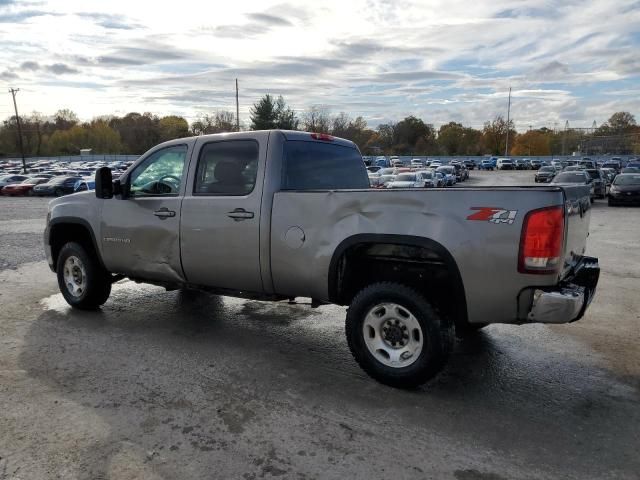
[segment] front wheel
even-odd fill
[[[359,292],[352,301],[347,314],[345,327],[348,345],[354,357],[363,370],[373,378],[387,385],[403,388],[411,388],[422,384],[436,375],[443,367],[453,346],[454,338],[453,324],[440,317],[423,296],[413,289],[397,283],[383,282],[370,285]]]
[[[74,242],[69,242],[63,246],[58,256],[56,272],[60,291],[69,305],[75,308],[86,310],[96,309],[106,302],[111,292],[111,279],[109,274],[99,263],[95,256],[90,254],[82,245]]]

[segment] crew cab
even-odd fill
[[[358,363],[370,376],[395,387],[414,387],[439,373],[454,345],[454,334],[465,336],[490,323],[569,323],[581,318],[593,298],[599,274],[598,260],[585,255],[590,215],[589,187],[504,187],[440,189],[371,189],[359,150],[352,142],[322,134],[276,130],[207,135],[173,140],[153,147],[114,181],[108,167],[96,171],[95,190],[58,198],[49,204],[44,239],[46,256],[65,300],[76,309],[97,309],[108,300],[113,282],[124,278],[159,285],[168,289],[197,288],[224,295],[273,301],[309,296],[313,307],[326,303],[348,306],[346,317],[347,344]]]

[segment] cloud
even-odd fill
[[[284,18],[279,16],[262,13],[251,13],[246,15],[247,17],[257,23],[260,23],[272,26],[292,26],[293,24],[288,20]]]
[[[11,13],[4,13],[0,14],[0,23],[20,23],[26,20],[36,17],[40,17],[50,15],[55,16],[59,14],[46,11],[36,10],[24,10],[20,11]]]
[[[124,15],[116,14],[108,14],[96,12],[83,12],[75,14],[79,17],[92,20],[98,25],[104,28],[109,29],[130,30],[140,28],[140,25],[129,20]]]
[[[570,70],[568,65],[555,60],[534,69],[531,73],[531,78],[547,80],[555,80],[568,77],[570,73]]]
[[[25,61],[20,65],[20,69],[22,70],[29,71],[36,71],[40,69],[40,65],[37,62],[33,61]]]
[[[56,63],[54,64],[48,65],[45,67],[47,71],[57,75],[68,74],[74,74],[81,73],[77,69],[70,67],[63,63]]]
[[[19,78],[19,76],[13,72],[6,70],[1,73],[0,74],[0,79],[7,80],[14,80]]]

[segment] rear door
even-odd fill
[[[182,204],[181,238],[182,262],[188,282],[195,284],[251,292],[263,292],[260,264],[260,215],[268,136],[266,132],[249,135],[245,138],[235,136],[231,139],[199,138],[196,144],[197,160],[190,172],[189,189]]]

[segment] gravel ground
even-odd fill
[[[598,293],[585,319],[569,326],[490,326],[474,340],[459,342],[447,368],[436,380],[416,391],[407,392],[384,387],[365,376],[350,357],[343,334],[344,307],[326,306],[313,310],[304,305],[250,301],[193,293],[170,292],[126,281],[119,282],[101,312],[72,312],[57,292],[55,278],[42,259],[41,236],[46,209],[46,200],[0,198],[0,397],[0,479],[240,478],[349,479],[425,478],[467,480],[540,479],[639,479],[640,411],[640,297],[640,209],[608,207],[600,200],[593,207],[588,253],[599,257],[602,270]],[[474,172],[468,185],[532,184],[533,172]]]

